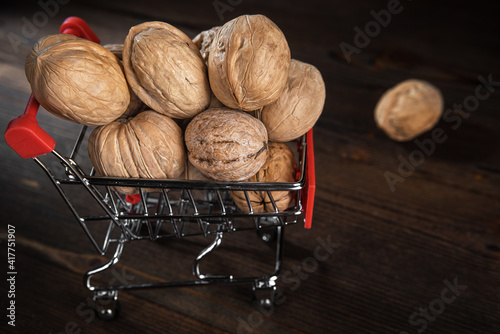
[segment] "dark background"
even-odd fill
[[[7,272],[6,224],[16,226],[16,328],[8,327],[6,315],[1,315],[0,328],[19,333],[229,333],[244,332],[265,333],[464,333],[500,333],[500,268],[500,137],[500,85],[455,129],[443,120],[435,126],[444,130],[447,137],[425,161],[391,191],[383,174],[388,171],[397,174],[401,158],[407,159],[419,147],[413,142],[399,143],[390,140],[376,126],[372,117],[375,105],[383,91],[408,78],[426,79],[441,90],[448,110],[475,94],[479,75],[500,82],[498,23],[500,4],[496,1],[401,1],[402,10],[347,62],[338,44],[344,42],[355,46],[355,26],[363,30],[367,23],[374,20],[370,12],[386,9],[388,1],[182,1],[66,1],[43,20],[44,5],[52,1],[6,4],[0,14],[0,116],[2,129],[23,111],[31,91],[24,75],[24,57],[38,38],[55,33],[66,16],[82,16],[104,43],[122,43],[130,27],[145,21],[160,20],[172,24],[191,36],[243,14],[264,14],[274,21],[286,35],[293,57],[316,66],[322,74],[328,91],[324,111],[314,129],[317,187],[312,230],[304,230],[300,224],[286,228],[283,270],[288,275],[277,281],[284,296],[270,314],[259,311],[251,301],[250,287],[243,285],[122,292],[122,315],[112,323],[90,318],[88,292],[82,285],[82,273],[102,262],[43,172],[31,161],[22,159],[1,140],[0,145],[1,215],[1,271]],[[191,258],[209,242],[200,237],[163,243],[143,242],[128,245],[117,270],[139,279],[172,278],[190,279]],[[229,235],[226,245],[206,265],[240,269],[263,268],[267,266],[266,247],[253,234]],[[57,140],[57,149],[67,153],[78,128],[41,111],[38,118],[41,126]],[[334,252],[306,275],[293,270],[308,263],[319,243],[318,237],[339,244]],[[0,295],[0,307],[6,314],[7,295],[5,280]],[[450,291],[452,283],[461,285],[454,296]],[[431,139],[430,131],[417,139]],[[439,301],[456,296],[449,304]],[[25,26],[38,23],[32,31]]]

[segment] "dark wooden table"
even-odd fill
[[[500,333],[500,133],[500,44],[497,18],[500,6],[496,1],[443,2],[421,1],[258,1],[81,1],[44,0],[29,5],[4,5],[0,15],[0,114],[2,129],[23,111],[31,90],[24,76],[24,57],[39,37],[57,32],[62,21],[73,14],[84,18],[105,43],[121,43],[132,25],[158,19],[175,25],[192,37],[202,30],[221,24],[241,14],[263,13],[277,23],[288,39],[293,58],[313,64],[322,72],[327,88],[327,98],[323,114],[314,128],[317,188],[312,230],[306,230],[299,224],[286,228],[282,277],[277,281],[282,292],[279,305],[266,312],[252,304],[249,285],[219,286],[120,292],[121,316],[110,323],[93,318],[91,294],[82,285],[82,273],[102,262],[46,176],[32,161],[22,159],[1,141],[1,240],[2,278],[0,332],[26,333]],[[373,109],[383,91],[410,77],[430,81],[442,91],[448,116],[437,124],[447,138],[442,142],[433,141],[431,131],[418,137],[419,142],[428,143],[429,155],[414,141],[399,143],[388,139],[374,124]],[[128,245],[116,271],[125,280],[179,277],[189,279],[191,258],[209,242],[203,237],[166,242],[139,242]],[[267,267],[266,248],[253,232],[228,235],[227,246],[213,253],[206,266],[226,266],[235,270]],[[78,127],[40,111],[39,124],[57,140],[57,149],[67,152]],[[8,297],[7,225],[15,226],[15,298]],[[8,326],[9,301],[15,300],[15,327]],[[390,187],[386,176],[397,177]],[[484,80],[492,84],[478,89]]]

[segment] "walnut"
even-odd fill
[[[208,59],[208,69],[210,84],[215,95],[224,105],[231,108],[249,111],[255,110],[273,102],[279,97],[286,83],[290,64],[290,50],[284,34],[270,19],[262,15],[243,15],[224,24],[217,32],[212,42]]]
[[[318,69],[312,65],[296,60],[292,59],[290,69],[286,86],[281,96],[273,103],[264,107],[261,113],[261,118],[268,131],[269,140],[280,142],[286,142],[300,137],[313,127],[319,118],[323,110],[326,94],[324,82]]]
[[[294,182],[296,173],[297,163],[294,155],[290,148],[284,143],[269,142],[269,153],[266,162],[256,175],[247,180],[247,182]],[[273,204],[267,192],[265,191],[249,191],[247,192],[252,208],[253,212],[257,213],[270,212],[276,212]],[[293,198],[294,192],[288,191],[270,191],[271,195],[275,202],[277,208],[279,212],[283,211],[289,207],[290,203]],[[240,191],[232,191],[231,195],[237,206],[247,214],[249,211],[249,206],[244,192]]]
[[[438,88],[425,81],[413,79],[409,79],[398,84],[384,93],[378,102],[375,109],[375,119],[377,126],[383,130],[391,139],[398,141],[408,141],[420,135],[435,126],[442,114],[444,106],[443,98],[441,93]]]
[[[145,110],[149,109],[139,98],[129,86],[129,90],[130,98],[129,104],[126,110],[121,117],[122,118],[127,118],[132,117]]]
[[[122,119],[94,129],[88,139],[88,154],[98,175],[112,177],[133,178],[175,179],[183,174],[185,166],[185,153],[182,132],[178,125],[169,117],[147,109],[134,117],[126,120]],[[137,188],[117,187],[117,191],[127,194],[137,193]]]
[[[194,167],[194,165],[188,161],[187,162],[187,166],[185,172],[185,179],[188,180],[208,181],[210,180],[214,180],[202,174],[198,168]]]
[[[128,106],[126,110],[121,117],[124,118],[132,117],[136,115],[140,112],[145,110],[149,108],[140,100],[140,99],[135,93],[129,85],[128,85],[130,97],[130,101]],[[105,44],[104,47],[109,50],[122,61],[123,49],[123,44]]]
[[[216,34],[221,27],[219,25],[208,30],[203,31],[199,34],[193,38],[193,41],[200,51],[201,54],[204,61],[207,62],[208,60],[209,55],[211,46],[214,38]]]
[[[25,66],[26,76],[30,84],[33,95],[44,108],[51,113],[63,119],[90,126],[103,125],[115,120],[123,114],[129,104],[130,96],[126,80],[120,63],[117,57],[104,47],[96,43],[70,35],[61,34],[47,36],[39,40],[27,56]]]
[[[118,59],[122,60],[123,52],[123,44],[104,44],[106,45],[102,45],[117,57]]]
[[[178,29],[164,22],[146,22],[131,28],[124,43],[123,50],[123,63],[126,77],[130,85],[139,98],[152,109],[173,118],[190,118],[207,108],[210,102],[211,93],[207,75],[207,69],[199,51],[196,46],[188,36]]]
[[[256,174],[265,162],[267,157],[267,150],[268,138],[266,130],[262,122],[244,112],[223,107],[209,109],[197,115],[188,125],[185,132],[185,140],[189,161],[206,176],[221,181],[241,181],[247,179]]]
[[[215,96],[212,92],[211,99],[211,100],[208,108],[212,108],[225,107]]]

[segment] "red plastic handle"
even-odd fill
[[[32,94],[31,94],[23,115],[11,121],[8,125],[4,135],[6,143],[17,153],[23,158],[32,158],[52,152],[55,147],[55,140],[39,126],[36,117],[39,108],[39,104]],[[60,33],[65,33],[74,35],[78,37],[84,38],[97,43],[101,42],[83,19],[76,17],[68,17],[62,24],[60,28]]]
[[[84,20],[78,17],[73,16],[65,19],[65,21],[61,24],[60,29],[60,33],[69,34],[92,41],[96,43],[100,44],[100,41],[96,34],[95,34]]]
[[[316,186],[315,173],[314,149],[313,140],[313,131],[311,128],[307,133],[306,161],[305,170],[306,178],[304,187],[302,191],[302,210],[304,213],[304,228],[310,229],[312,225],[312,221],[314,202]]]
[[[24,159],[29,158],[33,158],[51,152],[55,147],[55,140],[40,127],[37,122],[36,117],[39,107],[38,101],[31,95],[23,115],[13,120],[9,123],[5,132],[5,142]]]

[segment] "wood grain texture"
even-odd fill
[[[401,1],[402,11],[391,16],[390,23],[347,61],[339,46],[342,41],[355,46],[355,26],[363,30],[367,23],[374,20],[372,12],[387,9],[387,1],[360,1],[353,3],[314,0],[303,2],[243,0],[218,2],[229,5],[225,11],[215,9],[214,2],[120,1],[72,1],[43,20],[41,5],[8,5],[0,15],[0,120],[3,128],[23,111],[30,92],[24,73],[24,57],[40,37],[57,32],[63,19],[74,14],[86,20],[104,44],[122,43],[131,27],[145,21],[160,20],[178,27],[190,37],[242,14],[264,14],[273,20],[286,36],[293,58],[315,65],[321,71],[327,90],[326,105],[314,131],[317,187],[312,229],[307,231],[298,225],[285,228],[283,271],[278,283],[283,294],[272,312],[259,311],[251,301],[251,286],[241,285],[119,292],[122,308],[121,318],[109,323],[91,318],[89,308],[91,296],[82,283],[82,274],[102,261],[43,172],[31,161],[21,159],[1,140],[0,258],[7,262],[6,224],[16,225],[16,328],[9,327],[4,314],[0,323],[1,333],[57,333],[81,329],[80,333],[313,333],[417,333],[425,319],[424,333],[500,333],[500,202],[500,115],[500,85],[492,85],[490,93],[468,117],[458,109],[475,95],[481,78],[500,81],[498,62],[500,46],[496,18],[500,4],[494,1],[458,2]],[[372,112],[381,93],[406,78],[426,79],[441,90],[452,121],[441,120],[436,126],[447,136],[402,182],[396,182],[392,192],[383,173],[389,172],[399,175],[401,160],[417,159],[418,142],[397,143],[387,138],[376,126]],[[190,262],[211,240],[196,237],[164,242],[135,242],[128,244],[116,269],[121,276],[134,281],[192,279]],[[254,233],[239,232],[225,236],[223,245],[202,264],[215,272],[250,272],[272,271],[272,252]],[[38,123],[56,139],[58,151],[69,152],[79,127],[40,111]],[[450,303],[439,309],[442,291],[455,280],[466,288]],[[322,260],[313,261],[317,248],[328,242],[332,253],[324,252]],[[0,294],[0,306],[6,313],[7,287],[3,282]],[[439,310],[439,314],[426,319],[418,308]],[[417,137],[421,143],[432,141],[432,131]],[[75,191],[80,207],[88,199]],[[101,282],[109,281],[110,276],[102,276]]]

